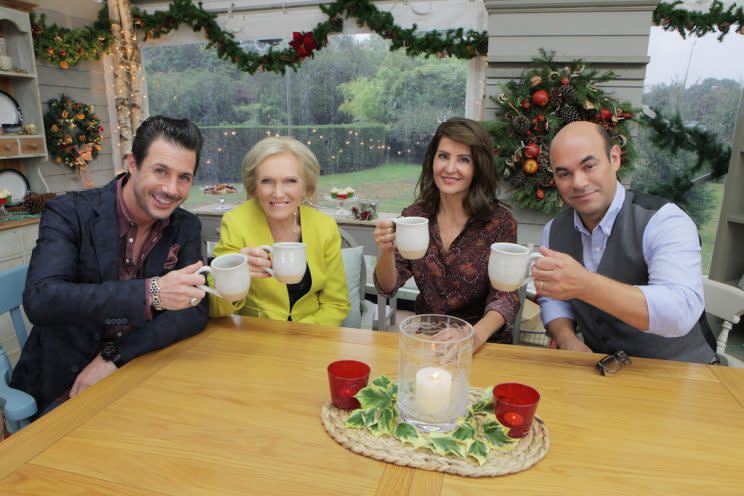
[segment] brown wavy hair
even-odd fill
[[[500,203],[497,198],[499,190],[499,185],[491,137],[484,127],[476,121],[461,117],[452,117],[438,127],[426,150],[421,174],[416,185],[416,202],[422,202],[427,210],[434,213],[438,211],[440,197],[439,190],[434,180],[433,164],[442,136],[458,142],[470,146],[474,167],[473,179],[470,185],[468,194],[463,202],[463,206],[470,216],[480,220],[487,220]]]

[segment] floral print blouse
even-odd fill
[[[402,215],[424,217],[429,219],[430,244],[426,255],[418,260],[405,260],[396,249],[395,254],[397,276],[396,287],[389,294],[380,290],[375,276],[375,285],[382,296],[392,297],[412,275],[420,291],[415,303],[416,314],[435,313],[459,317],[473,324],[480,320],[488,311],[495,310],[505,318],[506,325],[492,335],[489,342],[512,343],[511,327],[519,308],[518,292],[503,292],[492,288],[488,275],[488,264],[491,244],[497,242],[517,242],[517,224],[511,213],[500,204],[487,221],[469,219],[464,229],[452,242],[446,254],[443,245],[435,212],[427,212],[421,202],[403,209]]]

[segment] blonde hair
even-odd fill
[[[256,171],[259,165],[268,158],[278,154],[288,152],[294,155],[301,164],[300,172],[305,186],[305,195],[312,197],[316,192],[320,168],[317,158],[309,148],[294,138],[285,136],[266,137],[254,145],[245,156],[242,163],[242,177],[245,190],[249,198],[255,196],[256,184]]]

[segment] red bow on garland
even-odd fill
[[[294,49],[297,55],[302,59],[312,55],[313,50],[318,49],[312,32],[307,32],[303,33],[299,32],[293,32],[293,40],[288,43]]]

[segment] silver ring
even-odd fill
[[[192,306],[196,306],[198,305],[200,300],[198,298],[194,297],[193,296],[190,300],[191,307]]]

